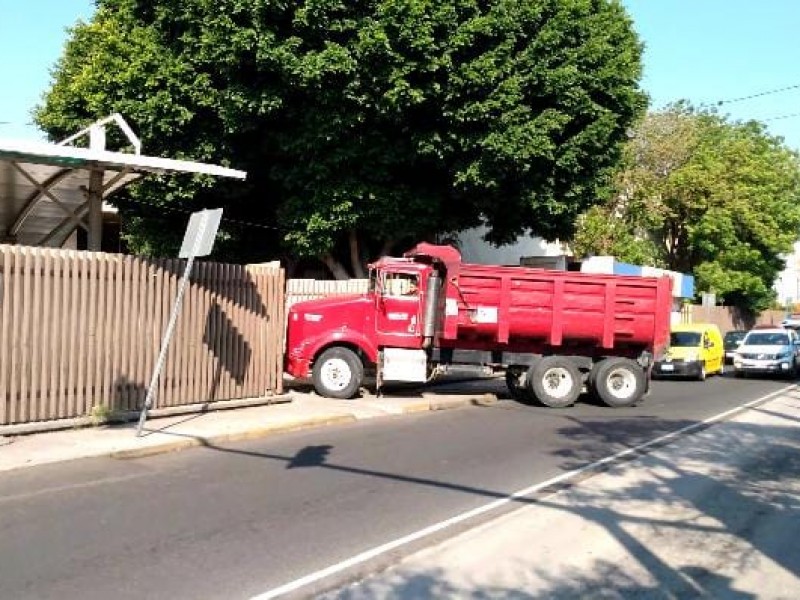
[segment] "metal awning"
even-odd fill
[[[0,139],[0,243],[14,243],[37,246],[61,247],[79,226],[89,231],[89,249],[99,250],[102,202],[112,194],[132,181],[149,174],[165,174],[186,173],[245,179],[246,172],[204,163],[139,155],[140,143],[119,115],[113,115],[59,144],[20,140]],[[137,154],[105,150],[105,124],[114,120],[127,134]],[[65,145],[85,133],[90,134],[92,140],[88,149]]]

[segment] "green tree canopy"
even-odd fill
[[[129,243],[139,252],[158,253],[177,243],[163,223],[164,209],[222,205],[232,219],[272,226],[275,230],[224,224],[226,257],[261,260],[282,246],[290,255],[321,258],[343,275],[332,255],[349,245],[354,263],[359,263],[368,245],[373,250],[487,222],[491,242],[506,242],[527,231],[548,239],[570,236],[577,215],[601,197],[627,131],[646,103],[639,87],[641,46],[618,0],[351,0],[98,0],[95,16],[73,29],[64,54],[54,69],[52,86],[34,118],[54,139],[71,133],[95,119],[117,111],[132,123],[150,153],[232,164],[249,172],[247,184],[183,178],[145,181],[118,199]]]
[[[733,122],[713,112],[694,109],[685,103],[678,103],[660,112],[649,114],[640,124],[625,151],[624,168],[617,174],[615,195],[602,207],[595,207],[580,218],[574,246],[580,254],[611,253],[625,260],[655,264],[695,275],[699,291],[713,291],[727,303],[755,312],[765,309],[774,301],[773,283],[785,264],[783,256],[789,253],[800,235],[800,163],[798,156],[756,122]]]

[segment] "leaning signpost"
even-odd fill
[[[160,352],[147,392],[144,405],[141,411],[135,436],[141,437],[148,410],[153,406],[159,376],[165,362],[170,341],[173,335],[180,311],[185,290],[189,280],[195,258],[210,255],[216,237],[223,210],[218,209],[199,211],[191,214],[178,257],[187,259],[186,266],[171,313],[170,319],[162,339]]]

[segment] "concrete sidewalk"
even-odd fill
[[[474,393],[454,394],[432,393],[387,397],[369,397],[353,400],[334,400],[322,398],[310,393],[292,392],[271,404],[241,408],[235,408],[149,419],[142,437],[136,437],[136,422],[22,435],[0,436],[0,471],[90,457],[134,458],[174,451],[197,446],[257,438],[283,432],[394,415],[494,403],[497,399],[492,394]]]
[[[580,482],[574,487],[533,500],[519,500],[520,509],[411,556],[389,570],[324,597],[351,600],[439,598],[643,598],[792,599],[800,597],[800,395],[796,390],[753,408],[731,420],[721,422]]]

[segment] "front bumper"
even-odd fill
[[[285,359],[284,366],[284,371],[294,377],[300,379],[308,377],[310,373],[310,365],[311,361],[307,358],[294,356],[288,354]]]
[[[663,360],[655,362],[652,373],[656,378],[677,377],[699,377],[701,372],[702,364],[700,360],[688,361],[674,361],[676,360],[666,361]]]
[[[736,373],[747,373],[777,375],[788,375],[792,369],[792,363],[791,359],[770,359],[766,360],[734,358],[734,368]]]

